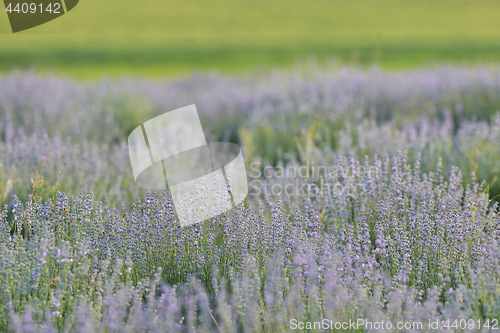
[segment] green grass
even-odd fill
[[[254,0],[176,1],[170,0],[130,1],[106,0],[82,0],[74,10],[60,18],[41,26],[15,34],[11,33],[6,13],[0,13],[0,72],[4,73],[16,68],[33,67],[42,72],[52,71],[79,78],[95,78],[104,74],[115,75],[138,75],[152,77],[170,76],[190,73],[197,70],[217,69],[226,72],[245,71],[256,67],[267,68],[285,66],[310,57],[321,59],[335,58],[341,61],[364,65],[376,64],[388,69],[401,69],[440,62],[463,63],[500,61],[500,22],[496,16],[500,11],[500,2],[489,0],[474,1],[468,0],[409,1],[405,0]]]

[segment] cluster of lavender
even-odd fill
[[[437,331],[454,330],[453,319],[464,320],[464,331],[488,331],[500,317],[500,218],[494,197],[500,165],[500,99],[500,72],[490,68],[443,68],[399,74],[349,69],[326,71],[309,68],[294,72],[276,72],[269,76],[222,77],[217,75],[195,76],[189,79],[160,83],[127,80],[81,84],[22,72],[0,79],[0,157],[0,199],[4,208],[0,215],[0,331],[27,332],[213,332],[284,332],[306,323],[322,323],[307,331],[342,330],[342,324],[363,321],[363,325],[349,326],[350,331],[366,331],[373,323],[390,322],[395,331]],[[234,140],[243,146],[251,180],[267,181],[272,185],[293,185],[296,177],[300,190],[290,195],[249,195],[246,205],[196,225],[181,227],[169,194],[141,192],[133,182],[126,143],[128,131],[155,115],[196,102],[210,140]],[[308,176],[279,177],[275,171],[280,167],[296,170],[307,165]],[[315,173],[313,167],[326,167],[323,174]]]
[[[93,200],[92,194],[80,195],[71,201],[59,192],[56,201],[29,200],[24,204],[14,199],[12,211],[6,209],[1,216],[0,266],[1,278],[0,314],[2,326],[17,332],[72,331],[78,332],[139,331],[270,331],[289,331],[292,320],[318,322],[325,318],[340,322],[362,319],[373,322],[427,322],[437,320],[443,325],[448,318],[491,320],[500,317],[499,254],[500,219],[496,204],[492,206],[482,186],[476,182],[463,187],[460,171],[453,169],[451,178],[445,180],[440,169],[426,174],[406,163],[406,155],[401,154],[391,162],[388,158],[375,160],[373,167],[379,170],[368,177],[361,175],[342,175],[342,184],[368,182],[367,190],[357,196],[325,197],[319,194],[303,200],[299,208],[287,210],[282,203],[269,203],[270,217],[266,218],[265,207],[236,209],[200,224],[182,228],[176,218],[171,199],[166,195],[147,194],[145,201],[138,200],[130,210],[107,207]],[[339,166],[356,168],[360,162],[346,157],[339,162]]]
[[[109,201],[116,203],[123,199],[129,203],[136,198],[144,195],[135,185],[131,172],[131,168],[126,141],[111,145],[85,141],[78,141],[69,137],[64,139],[58,136],[50,137],[46,134],[39,136],[35,133],[25,134],[19,133],[7,141],[0,142],[0,154],[2,158],[0,165],[0,203],[12,205],[12,195],[17,195],[20,200],[26,201],[29,194],[35,199],[39,197],[55,199],[56,191],[64,191],[75,196],[81,190],[88,192],[92,191],[95,197],[104,202]]]
[[[0,79],[0,152],[2,159],[0,166],[0,201],[7,204],[15,193],[24,202],[28,195],[55,198],[56,190],[75,195],[81,190],[93,191],[96,199],[119,205],[122,200],[129,205],[146,194],[133,186],[126,144],[127,137],[135,127],[157,115],[194,103],[198,108],[208,141],[232,141],[243,146],[247,162],[261,161],[262,165],[297,162],[302,165],[314,161],[328,165],[335,162],[337,156],[346,156],[352,151],[358,159],[376,154],[393,156],[400,151],[407,151],[409,160],[414,163],[420,152],[422,171],[431,171],[440,156],[446,173],[455,165],[463,171],[465,180],[470,182],[471,171],[480,179],[485,179],[494,196],[500,194],[500,183],[495,177],[500,169],[500,155],[498,149],[500,97],[500,70],[490,67],[460,68],[444,67],[397,74],[346,68],[319,68],[307,66],[288,71],[232,77],[210,74],[164,82],[154,82],[126,79],[115,81],[107,80],[84,84],[49,76],[42,77],[32,73],[19,72]]]

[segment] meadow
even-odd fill
[[[86,0],[80,2],[75,10],[47,24],[16,34],[11,33],[6,13],[0,13],[0,71],[4,75],[14,69],[34,69],[41,73],[55,73],[83,80],[95,80],[107,75],[114,77],[134,76],[155,78],[185,76],[197,71],[207,71],[215,68],[226,73],[240,73],[257,68],[267,70],[292,66],[297,62],[311,57],[319,61],[334,58],[345,63],[368,67],[374,64],[390,70],[398,70],[445,62],[456,64],[495,63],[500,61],[500,25],[496,14],[500,9],[500,4],[493,0],[474,1],[470,0],[409,1],[393,0],[318,0],[314,1],[298,0],[251,1],[227,0],[148,1]]]
[[[329,64],[327,69],[310,64],[291,69],[240,75],[198,74],[182,79],[155,81],[133,79],[105,80],[87,83],[29,72],[15,72],[0,79],[0,197],[3,207],[0,217],[0,331],[25,332],[289,332],[295,323],[318,322],[325,318],[340,323],[352,321],[391,322],[395,332],[492,331],[500,318],[499,245],[500,219],[498,213],[500,154],[500,69],[493,67],[439,67],[395,73]],[[243,206],[200,224],[181,228],[169,193],[148,193],[134,186],[126,142],[129,131],[157,114],[196,103],[208,141],[232,141],[242,146],[250,180],[269,180],[273,185],[296,180],[256,173],[266,168],[330,166],[329,176],[313,174],[299,179],[302,185],[330,185],[341,190],[332,192],[306,190],[298,195],[251,193]],[[367,331],[366,325],[347,329],[319,327],[295,331]],[[429,326],[429,321],[439,325],[438,330]],[[397,330],[398,322],[408,326]]]

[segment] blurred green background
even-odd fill
[[[298,0],[185,0],[181,1],[165,0],[81,0],[78,6],[67,14],[47,24],[16,34],[11,32],[6,12],[0,13],[0,73],[6,73],[16,68],[32,68],[41,72],[54,72],[79,79],[95,79],[104,75],[115,76],[124,75],[158,77],[185,75],[195,71],[216,70],[233,73],[259,68],[272,68],[288,66],[312,57],[319,61],[333,58],[343,62],[365,66],[378,65],[385,69],[396,70],[444,62],[459,64],[499,62],[500,58],[500,1],[486,0]]]

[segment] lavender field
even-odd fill
[[[174,81],[160,82],[125,79],[83,83],[21,71],[0,79],[0,199],[3,209],[0,215],[0,332],[27,332],[488,332],[497,330],[500,317],[500,67],[440,67],[397,73],[341,67],[318,68],[307,64],[292,70],[234,76],[200,74]],[[148,193],[134,185],[126,138],[133,129],[156,115],[196,103],[208,141],[231,141],[240,145],[244,151],[250,190],[245,205],[200,224],[181,228],[169,193]]]

